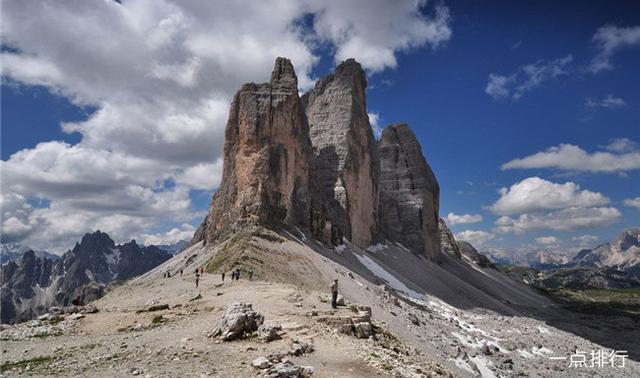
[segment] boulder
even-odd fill
[[[278,332],[282,330],[282,326],[277,323],[264,323],[258,327],[258,338],[265,342],[269,342],[275,340],[279,338]]]
[[[244,337],[258,330],[258,328],[264,321],[264,317],[253,309],[251,304],[243,302],[239,302],[233,304],[227,308],[211,336],[219,336],[225,341],[229,341]]]
[[[300,339],[295,339],[292,344],[292,347],[289,353],[290,355],[299,356],[311,353],[314,351],[314,346],[312,342]]]
[[[372,328],[371,323],[367,322],[359,322],[361,323],[356,323],[354,324],[354,328],[355,334],[357,338],[367,338],[372,335]]]
[[[273,366],[265,371],[265,377],[276,378],[299,378],[302,370],[300,366],[296,365],[289,361],[285,361],[277,364]]]
[[[265,357],[261,357],[263,356],[257,358],[252,361],[252,366],[257,368],[260,369],[265,369],[272,365],[271,364],[269,360]]]

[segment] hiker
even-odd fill
[[[338,285],[338,279],[335,279],[331,286],[330,287],[332,297],[331,304],[332,308],[335,309],[337,308]]]
[[[240,270],[241,269],[237,268],[235,274],[236,281],[237,280],[239,280],[240,276]]]
[[[166,278],[166,273],[167,272],[163,273],[163,278]]]
[[[196,275],[196,279],[195,283],[196,285],[196,289],[198,288],[199,284],[199,280],[200,276],[198,275]]]
[[[249,275],[249,280],[252,280],[252,278],[254,274],[254,270],[252,269],[250,269],[248,273]]]
[[[222,272],[221,275],[222,281],[224,281],[225,277],[225,272]]]
[[[170,271],[167,271],[167,278],[170,278],[171,276],[171,275]]]
[[[183,275],[183,271],[181,268],[180,270],[180,275],[181,279]]]

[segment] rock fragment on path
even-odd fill
[[[279,338],[278,332],[282,330],[282,326],[278,323],[264,323],[258,327],[258,338],[263,341],[268,342],[275,340]]]
[[[252,304],[243,302],[237,302],[228,307],[215,329],[210,336],[216,337],[221,336],[224,341],[229,341],[244,337],[258,330],[258,327],[264,323],[264,316],[252,309]]]

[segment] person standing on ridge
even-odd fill
[[[331,284],[330,288],[332,297],[331,301],[331,305],[333,309],[336,309],[337,307],[338,286],[338,279],[335,279],[333,283]]]

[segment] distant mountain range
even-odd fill
[[[139,246],[134,240],[118,246],[106,233],[98,231],[83,237],[80,243],[56,260],[45,257],[40,257],[32,250],[26,251],[20,261],[12,260],[2,265],[1,294],[1,323],[9,323],[25,320],[47,311],[50,306],[68,306],[76,298],[83,302],[87,302],[103,295],[105,286],[111,282],[125,280],[141,274],[169,259],[172,255],[154,246]]]
[[[185,240],[181,240],[177,242],[172,244],[154,245],[158,248],[172,255],[175,255],[179,253],[183,250],[189,245],[189,241]]]
[[[4,264],[9,261],[13,260],[14,261],[19,262],[23,255],[27,251],[32,249],[27,246],[25,246],[19,243],[2,243],[0,246],[0,265]],[[55,261],[61,258],[58,255],[44,251],[34,251],[36,257],[43,258],[47,258]]]
[[[615,241],[602,244],[592,249],[583,249],[576,254],[568,261],[560,263],[559,259],[551,263],[552,259],[530,261],[526,266],[506,266],[501,269],[514,278],[536,287],[547,289],[565,288],[576,289],[599,288],[627,288],[640,287],[640,228],[630,228],[623,231]],[[495,255],[489,255],[492,260],[496,261]]]

